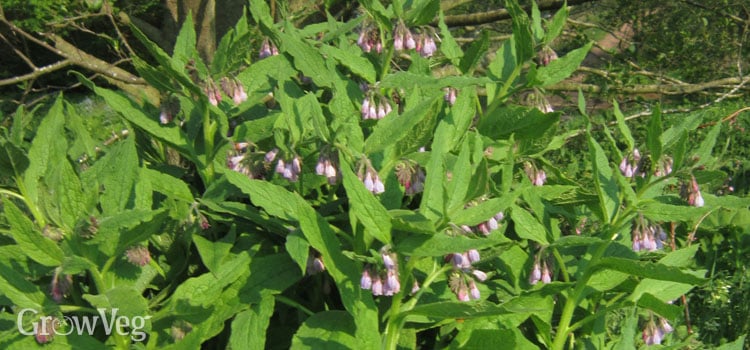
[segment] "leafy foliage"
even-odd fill
[[[85,343],[92,346],[198,348],[202,346],[319,348],[486,347],[501,340],[515,347],[563,349],[573,339],[589,347],[631,347],[662,342],[680,347],[696,340],[682,331],[684,306],[679,296],[710,283],[692,258],[709,244],[693,241],[698,226],[703,234],[737,227],[737,242],[746,236],[748,199],[710,193],[705,186],[722,178],[715,146],[724,125],[719,122],[694,142],[686,142],[706,120],[697,115],[695,123],[664,124],[658,114],[650,120],[645,136],[633,131],[615,107],[618,135],[587,120],[577,174],[554,164],[571,140],[558,130],[560,114],[547,108],[543,88],[571,75],[591,47],[590,43],[544,65],[533,54],[560,34],[568,9],[562,9],[547,22],[534,10],[530,18],[514,0],[507,2],[513,16],[513,37],[497,50],[486,76],[474,76],[475,67],[490,49],[485,36],[462,51],[443,24],[439,32],[446,38],[437,48],[435,29],[424,25],[439,12],[438,1],[394,2],[386,7],[378,1],[361,1],[366,10],[356,32],[341,29],[353,24],[333,21],[299,29],[284,21],[275,24],[265,3],[253,0],[247,15],[223,39],[211,65],[197,55],[193,23],[186,21],[171,56],[132,28],[152,56],[133,59],[140,75],[163,94],[160,106],[139,103],[120,92],[96,85],[81,75],[76,77],[120,115],[128,128],[97,151],[80,145],[78,134],[87,134],[73,108],[60,96],[33,135],[13,136],[21,127],[3,130],[1,160],[11,184],[1,192],[4,224],[0,258],[0,304],[15,313],[3,318],[2,344],[19,348],[35,343],[19,334],[13,322],[20,308],[34,308],[52,317],[95,315],[98,308],[130,317],[149,315],[142,328],[146,339],[103,331],[58,336],[50,341],[68,348]],[[268,37],[255,55],[237,56],[254,30]],[[531,105],[516,105],[508,97],[529,90],[536,98]],[[433,64],[453,65],[455,76],[435,76],[430,69]],[[28,330],[35,320],[25,317],[20,326]],[[487,100],[477,98],[478,87],[487,90]],[[88,157],[75,157],[84,148]]]

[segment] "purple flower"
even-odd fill
[[[413,286],[410,292],[411,295],[413,295],[417,293],[420,289],[419,283],[415,280],[413,284]]]
[[[371,289],[372,285],[373,285],[373,281],[370,275],[369,270],[370,269],[365,268],[362,274],[362,276],[360,282],[360,287],[363,289],[367,290]]]
[[[472,273],[479,281],[484,282],[487,278],[487,276],[485,272],[478,270],[473,270]]]
[[[452,106],[455,104],[457,96],[457,90],[454,88],[448,87],[446,87],[443,89],[445,93],[444,96],[444,100],[449,103],[448,104]]]
[[[396,265],[390,254],[386,253],[382,253],[384,254],[381,254],[384,264],[385,268],[390,271],[390,270],[394,270],[396,267]]]
[[[50,294],[55,302],[59,303],[67,296],[72,285],[72,275],[62,274],[60,268],[56,268],[54,274],[51,285],[51,290]]]
[[[142,267],[148,264],[151,260],[150,252],[146,246],[134,246],[126,251],[126,255],[127,259],[131,264]]]
[[[373,296],[378,296],[383,295],[383,284],[381,280],[379,275],[376,275],[372,280],[372,284],[371,288]]]
[[[476,283],[472,280],[470,280],[469,283],[469,287],[470,295],[472,299],[477,300],[481,298],[480,292],[476,285]]]
[[[532,271],[529,277],[529,283],[533,285],[537,284],[541,279],[542,275],[541,268],[539,262],[535,262],[533,266]]]
[[[264,157],[265,162],[270,163],[274,161],[279,151],[279,149],[277,148],[273,148],[273,149],[267,152]]]
[[[551,276],[549,268],[546,263],[544,265],[543,263],[541,274],[541,281],[546,284],[551,282]]]
[[[477,249],[471,249],[467,252],[468,256],[468,260],[472,263],[474,263],[480,261],[480,255]]]
[[[453,253],[452,256],[452,263],[455,268],[461,268],[464,264],[463,258],[464,260],[463,254],[457,253]]]

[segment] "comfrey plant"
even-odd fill
[[[491,46],[487,32],[464,48],[452,36],[436,1],[361,1],[361,16],[344,22],[333,18],[305,29],[274,20],[265,1],[249,1],[249,11],[221,41],[212,62],[203,62],[196,50],[194,25],[188,17],[170,56],[133,26],[132,30],[151,57],[132,57],[135,70],[164,97],[158,106],[94,84],[82,75],[76,77],[121,116],[126,133],[98,144],[62,97],[53,104],[29,144],[21,125],[2,131],[2,171],[10,180],[2,190],[2,241],[0,259],[0,305],[7,313],[30,307],[58,319],[117,308],[122,315],[149,317],[143,329],[148,335],[139,342],[116,332],[23,336],[3,330],[1,344],[25,348],[38,342],[74,348],[135,347],[327,348],[383,349],[510,344],[526,348],[612,347],[633,348],[639,344],[680,344],[687,332],[674,331],[687,323],[683,294],[704,282],[703,271],[692,270],[695,229],[716,230],[749,213],[738,197],[712,195],[710,183],[722,175],[712,149],[723,124],[717,123],[692,147],[702,115],[688,115],[689,122],[665,128],[658,111],[650,118],[640,152],[624,118],[615,104],[616,131],[590,121],[576,134],[559,132],[560,114],[544,100],[543,90],[573,74],[592,44],[559,55],[550,48],[567,21],[567,6],[545,21],[534,4],[529,15],[513,0],[506,2],[512,21],[513,37],[494,48],[486,70],[476,69]],[[573,137],[587,145],[574,169],[557,166],[562,149]],[[514,104],[529,92],[535,97],[532,105]],[[18,316],[19,325],[29,330],[33,320]],[[435,75],[430,68],[442,66],[451,75]],[[28,114],[19,109],[15,123],[23,123]]]

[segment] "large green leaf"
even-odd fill
[[[594,42],[589,42],[589,43],[580,48],[573,50],[562,57],[556,60],[551,61],[547,66],[542,66],[538,68],[536,78],[540,82],[541,86],[548,86],[559,82],[569,77],[578,68],[592,46]]]
[[[252,305],[250,309],[241,312],[236,315],[232,322],[231,329],[231,334],[229,340],[229,346],[233,349],[261,349],[265,348],[266,339],[265,335],[270,322],[270,319],[274,312],[275,299],[271,297],[263,298],[259,303]]]
[[[488,114],[485,114],[479,122],[478,129],[482,135],[495,139],[499,138],[504,139],[514,133],[516,139],[534,139],[539,138],[546,133],[548,129],[554,126],[559,120],[560,113],[544,113],[535,108],[531,108],[518,106],[505,106],[497,108]]]
[[[355,336],[355,330],[353,317],[345,312],[336,310],[331,310],[318,313],[311,316],[307,319],[297,331],[292,341],[291,349],[328,349],[341,350],[361,348],[362,344]]]
[[[20,249],[26,253],[31,259],[43,265],[53,267],[61,265],[64,257],[64,253],[56,243],[43,235],[35,229],[33,224],[13,202],[9,200],[3,200],[4,213],[7,221],[11,228],[10,233]]]
[[[516,232],[520,238],[533,240],[546,246],[549,242],[547,236],[547,230],[538,220],[527,211],[517,206],[512,206],[512,210],[511,217],[514,223],[514,227]]]
[[[341,162],[341,169],[343,177],[343,182],[351,208],[351,211],[364,226],[368,234],[385,244],[391,243],[391,219],[385,208],[375,197],[372,193],[365,188],[363,184],[351,169],[343,154],[340,156]]]
[[[653,279],[663,281],[669,281],[695,285],[700,285],[705,283],[705,279],[684,271],[678,268],[662,264],[617,257],[604,257],[596,263],[594,269],[607,269],[627,273],[635,276]]]
[[[601,218],[605,223],[609,223],[613,219],[617,212],[619,206],[618,187],[617,181],[613,177],[612,170],[609,165],[609,162],[602,148],[592,136],[588,133],[589,150],[593,169],[594,185],[597,194],[599,198],[599,207],[597,208],[601,213]]]
[[[389,146],[394,144],[407,134],[402,131],[408,130],[414,127],[427,117],[430,113],[434,113],[433,109],[433,105],[437,99],[437,96],[423,100],[420,104],[400,115],[394,112],[378,122],[372,133],[365,141],[365,152],[371,154],[382,150]]]
[[[512,31],[514,40],[516,57],[516,64],[521,65],[534,56],[534,44],[529,17],[516,0],[506,0],[505,3],[508,10],[512,18]]]
[[[374,67],[370,61],[364,57],[336,47],[327,45],[323,45],[319,48],[323,54],[331,57],[350,70],[370,83],[374,83],[376,79],[376,72]]]

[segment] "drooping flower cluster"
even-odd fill
[[[220,81],[220,85],[222,90],[226,95],[231,96],[235,105],[238,105],[247,100],[248,96],[244,89],[243,85],[235,78],[222,77]]]
[[[470,234],[475,232],[479,232],[486,236],[487,236],[493,231],[498,230],[500,223],[504,218],[504,213],[501,211],[496,214],[492,217],[485,221],[480,223],[474,227],[466,225],[461,225],[462,233],[466,234]],[[473,205],[470,203],[464,207],[469,207]]]
[[[703,207],[705,203],[695,177],[691,175],[690,183],[683,183],[681,186],[681,197],[687,201],[689,205],[696,207]]]
[[[209,78],[206,82],[203,91],[207,96],[210,104],[214,106],[218,106],[222,99],[221,93],[220,92],[213,80]]]
[[[481,294],[478,288],[474,277],[473,277],[462,270],[454,270],[449,277],[449,286],[451,290],[456,296],[459,301],[464,301],[477,300],[481,298]],[[478,272],[486,279],[486,275],[482,272],[477,270],[473,271]]]
[[[72,276],[68,274],[63,274],[62,269],[59,267],[55,269],[55,270],[51,284],[51,288],[50,292],[51,296],[54,301],[59,303],[67,296],[72,285]]]
[[[444,94],[444,99],[451,107],[455,104],[458,92],[456,88],[448,87],[443,88]]]
[[[546,172],[542,169],[537,167],[533,164],[527,161],[524,165],[524,170],[527,176],[534,186],[541,186],[545,184],[546,180]]]
[[[524,100],[525,105],[536,108],[540,111],[544,113],[550,113],[554,112],[554,108],[552,106],[549,101],[542,92],[535,89],[535,90],[527,95],[525,101]]]
[[[338,155],[334,152],[327,153],[321,152],[316,165],[315,170],[317,175],[324,176],[327,178],[329,184],[333,185],[340,179],[340,175],[337,169],[338,165]]]
[[[311,252],[308,254],[308,258],[306,266],[306,275],[312,275],[320,273],[326,270],[325,266],[323,262],[321,254],[317,251],[311,248]]]
[[[636,220],[632,234],[632,249],[636,252],[643,250],[644,251],[655,251],[662,248],[667,240],[667,234],[661,226],[654,223],[650,223],[641,216]]]
[[[543,66],[547,66],[551,62],[558,59],[558,56],[554,50],[547,45],[546,45],[538,52],[537,57],[538,62]]]
[[[279,174],[286,179],[293,182],[297,181],[302,171],[302,165],[301,158],[296,155],[291,158],[287,160],[279,159],[277,163],[275,168],[275,172]]]
[[[424,183],[426,176],[423,169],[417,164],[413,162],[405,160],[398,163],[395,168],[396,175],[399,182],[405,189],[405,194],[411,196],[421,192],[424,190]]]
[[[378,89],[372,89],[364,83],[361,87],[365,94],[360,110],[363,119],[382,119],[387,115],[392,112],[392,107],[387,98],[376,91]]]
[[[619,168],[623,176],[627,178],[632,178],[635,176],[645,177],[646,173],[640,152],[636,147],[632,152],[624,157],[620,163]]]
[[[659,316],[658,325],[655,322],[652,317],[646,325],[642,333],[642,338],[646,345],[656,345],[661,343],[665,335],[671,333],[674,329],[665,318]]]
[[[227,167],[232,170],[247,176],[252,179],[259,179],[263,177],[264,171],[264,166],[258,159],[258,153],[249,150],[251,145],[247,142],[238,142],[234,144],[233,150],[227,155]],[[266,153],[265,157],[267,160],[268,154],[273,151]]]
[[[654,173],[655,176],[659,177],[666,176],[672,173],[673,167],[673,161],[672,157],[664,155],[659,161],[656,166]]]
[[[278,48],[276,47],[274,43],[267,38],[264,38],[259,51],[259,56],[258,54],[259,59],[263,59],[270,56],[274,55],[274,56],[279,54]]]
[[[415,49],[422,57],[431,57],[437,50],[435,39],[437,35],[432,27],[422,27],[419,32],[414,33],[400,20],[395,26],[393,30],[394,49],[398,51]]]
[[[381,53],[383,48],[378,28],[375,26],[368,24],[362,27],[358,38],[357,43],[364,52],[369,53],[373,51],[379,54]]]
[[[362,181],[368,191],[369,191],[376,195],[385,192],[384,184],[380,178],[377,171],[373,168],[369,161],[370,160],[364,160],[361,164],[359,168],[358,174],[358,178]]]
[[[551,283],[552,279],[552,263],[547,261],[547,258],[542,258],[542,254],[540,253],[535,256],[533,265],[531,271],[529,275],[529,282],[531,285],[535,285],[540,281],[545,284]]]
[[[401,288],[398,272],[396,254],[388,252],[385,246],[381,251],[381,256],[383,264],[383,269],[376,266],[370,265],[364,268],[360,282],[360,288],[367,290],[371,290],[374,296],[391,296],[400,292]]]

